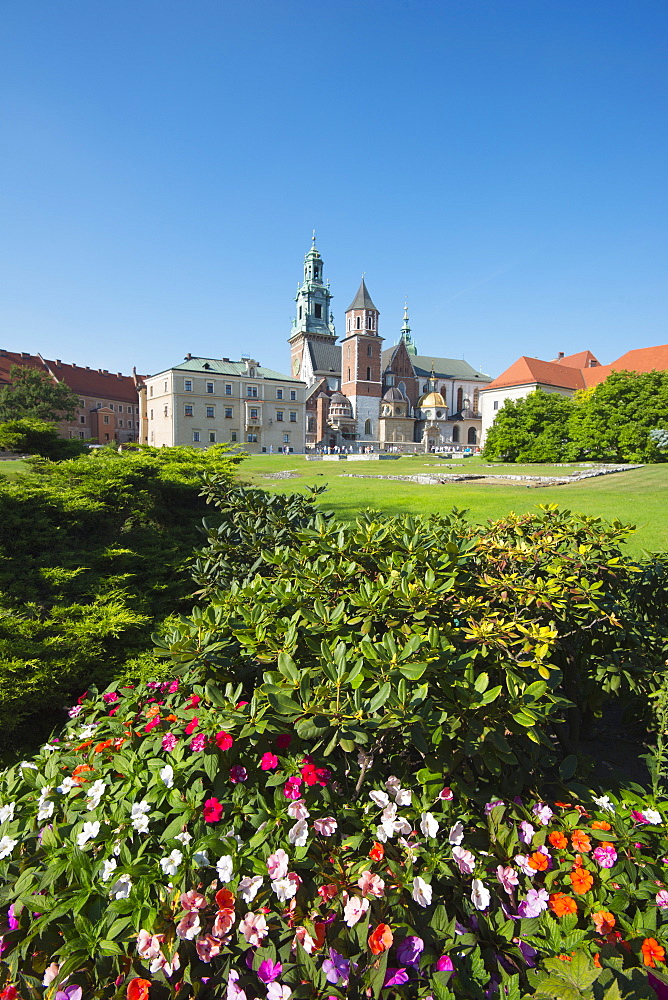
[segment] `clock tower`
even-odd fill
[[[304,277],[295,297],[296,312],[289,341],[291,349],[291,374],[310,384],[315,381],[312,363],[308,347],[309,343],[333,346],[337,340],[330,305],[332,297],[328,283],[324,283],[323,270],[323,261],[315,245],[315,233],[314,231],[311,246],[304,259]]]

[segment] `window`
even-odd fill
[[[168,389],[168,383],[166,379],[164,382],[164,392],[167,393]]]
[[[463,388],[459,387],[457,391],[457,412],[461,411],[463,407]]]
[[[206,409],[206,414],[207,418],[214,418],[215,416],[215,407],[213,406],[207,406]]]
[[[290,434],[286,432],[283,436],[283,442],[287,445],[290,441]]]
[[[406,386],[404,382],[400,381],[399,385],[398,383],[398,388],[400,392],[401,392],[403,396],[406,396]]]
[[[150,411],[150,419],[153,420],[154,418],[154,412],[152,408]]]
[[[110,436],[109,433],[105,433],[105,440],[108,441],[110,440]]]
[[[79,437],[80,439],[84,439],[85,437],[85,433],[82,431],[79,432]]]
[[[371,369],[368,365],[366,371],[366,380],[369,381],[371,380]]]
[[[233,416],[233,408],[231,407],[226,407],[224,411],[225,418],[232,418]]]
[[[322,318],[322,306],[320,303],[316,303],[315,306],[315,317],[318,318]]]
[[[394,376],[392,375],[387,375],[385,378],[385,382],[388,387],[393,387],[394,385]]]
[[[184,407],[184,415],[187,417],[192,417],[193,415],[193,405],[191,404],[185,404]]]
[[[214,393],[214,383],[212,382],[207,382],[206,385],[206,391],[209,395]]]
[[[127,424],[128,428],[133,428],[133,422],[132,420],[128,420]]]
[[[307,428],[309,432],[316,432],[316,419],[310,415],[307,420]]]
[[[166,404],[164,407],[164,417],[167,417],[168,415],[168,407]]]
[[[250,367],[248,373],[251,378],[255,378],[256,373],[254,368]]]
[[[351,370],[349,367],[347,370],[347,381],[350,382],[351,378]]]
[[[113,412],[114,408],[115,408],[113,403],[109,403],[109,407]]]
[[[302,317],[302,307],[300,304],[299,309],[299,318],[301,321]]]
[[[247,442],[250,443],[257,443],[258,439],[257,434],[252,433],[248,433],[250,434],[247,434]]]
[[[283,398],[283,389],[281,388],[277,388],[276,391],[276,399],[278,400],[282,400]]]
[[[371,357],[372,355],[372,346],[373,345],[369,344],[367,346],[367,356]]]
[[[214,431],[209,431],[209,442],[211,443],[215,443],[216,439],[216,432]]]
[[[276,420],[280,422],[284,421],[284,411],[280,410],[276,410]]]
[[[86,421],[86,420],[85,416],[80,416],[80,423],[84,424]]]
[[[250,419],[251,420],[257,421],[258,419],[258,409],[256,408],[251,408],[249,413]]]
[[[86,407],[85,406],[85,401],[84,399],[80,399],[79,402],[79,406],[82,408]]]
[[[296,411],[290,411],[289,416],[290,423],[291,422],[297,422],[297,415]]]
[[[118,424],[119,427],[123,427],[123,420],[121,419],[119,419]]]
[[[193,431],[193,442],[198,443],[196,442],[200,442],[200,431]]]
[[[236,431],[232,431],[230,435],[230,441],[232,442],[236,442],[237,440],[237,433]]]
[[[498,410],[499,406],[499,402],[497,399],[493,404],[493,408],[495,411]]]
[[[103,418],[103,423],[108,425],[110,421],[110,419],[108,415],[104,415]]]
[[[295,402],[297,397],[296,390],[291,390],[290,393],[290,400]]]
[[[458,443],[460,439],[460,435],[459,426],[455,425],[453,428],[452,436],[452,440],[454,443]]]
[[[152,396],[153,396],[153,385],[150,385],[149,390],[149,395]],[[100,406],[99,401],[97,404],[98,408]]]
[[[477,445],[477,440],[476,430],[474,427],[470,427],[468,431],[467,442],[470,445]]]
[[[370,419],[366,419],[365,424],[364,433],[370,435],[372,432],[372,423]]]
[[[424,393],[428,393],[429,391],[429,385],[428,383],[424,383],[422,387],[422,392]]]
[[[225,384],[225,395],[232,395],[232,385],[230,384]]]
[[[367,327],[368,329],[372,329],[372,318],[370,314],[367,318]]]
[[[192,389],[193,385],[192,380],[184,380],[184,391],[192,391]]]
[[[258,390],[257,386],[249,385],[247,387],[247,397],[254,398],[258,398]]]
[[[347,330],[350,331],[351,329],[351,321],[349,318],[347,321]]]
[[[475,388],[473,394],[473,410],[475,413],[479,412],[479,388]]]
[[[358,316],[356,320],[356,327],[357,329],[361,329],[361,318]]]

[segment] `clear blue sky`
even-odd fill
[[[252,353],[262,363],[286,372],[293,298],[313,227],[331,284],[338,330],[363,273],[381,315],[381,331],[390,345],[398,336],[406,294],[419,353],[461,357],[495,376],[523,353],[545,358],[589,348],[605,363],[631,348],[667,342],[668,6],[664,0],[602,3],[595,0],[332,0],[328,3],[269,0],[4,0],[0,14],[0,77],[4,109],[0,134],[0,346],[110,370],[156,372],[188,353],[217,357]]]

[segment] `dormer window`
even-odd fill
[[[361,329],[361,317],[358,316],[356,320],[356,327],[358,330]]]

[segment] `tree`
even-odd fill
[[[565,459],[568,442],[567,426],[574,407],[573,399],[558,393],[547,393],[539,389],[523,398],[505,402],[488,434],[483,452],[485,459],[526,462],[558,462]]]
[[[43,421],[55,422],[63,419],[72,420],[79,405],[79,396],[63,382],[56,382],[45,372],[24,366],[12,365],[10,369],[11,384],[0,389],[0,421],[6,421],[27,418],[32,418]]]
[[[27,418],[0,423],[0,449],[23,454],[37,455],[54,460],[73,458],[85,452],[86,446],[83,441],[62,439],[55,427],[48,422]]]

